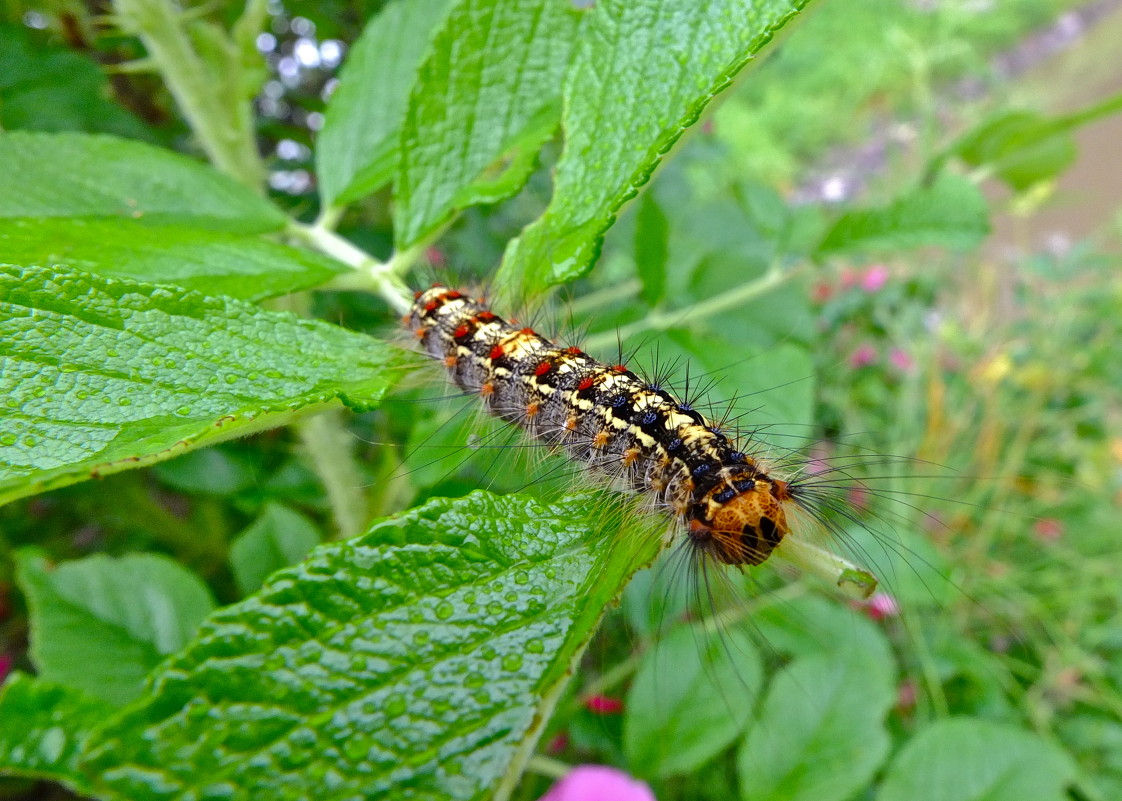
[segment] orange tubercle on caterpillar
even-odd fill
[[[789,510],[801,505],[797,487],[770,474],[760,461],[689,404],[674,397],[657,384],[645,381],[621,364],[603,364],[576,347],[562,347],[532,330],[506,321],[468,294],[436,285],[418,295],[408,316],[410,329],[418,333],[424,351],[447,366],[449,379],[464,391],[479,395],[490,414],[521,426],[528,435],[560,450],[618,488],[645,495],[650,505],[674,519],[690,546],[722,563],[738,567],[759,565],[779,549],[800,552],[804,562],[814,563],[812,544],[791,549],[783,544],[791,533]],[[830,564],[844,573],[863,572],[832,554]],[[876,582],[869,577],[858,594],[870,593]]]

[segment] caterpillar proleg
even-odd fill
[[[478,395],[488,413],[522,428],[532,438],[561,451],[619,490],[643,494],[652,508],[669,517],[690,546],[721,563],[739,568],[761,564],[775,552],[803,569],[825,576],[852,595],[867,598],[877,586],[874,577],[846,560],[792,534],[792,523],[800,509],[811,511],[798,480],[777,477],[747,443],[736,442],[691,405],[620,365],[605,365],[576,347],[562,347],[530,328],[520,327],[494,314],[483,301],[456,290],[436,285],[417,293],[405,321],[425,352],[442,363],[451,381],[463,391]]]

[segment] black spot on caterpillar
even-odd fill
[[[720,562],[738,567],[757,565],[766,560],[790,532],[789,517],[799,509],[813,513],[811,487],[772,475],[748,445],[734,441],[702,414],[654,382],[646,382],[623,365],[604,365],[578,348],[560,346],[529,328],[518,327],[493,313],[483,301],[438,284],[417,294],[405,321],[426,353],[443,363],[452,382],[466,392],[478,395],[488,413],[522,428],[530,437],[560,450],[621,489],[644,494],[652,506],[677,521],[692,547]]]

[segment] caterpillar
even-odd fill
[[[418,291],[404,321],[426,353],[443,364],[452,383],[465,392],[479,396],[487,413],[521,427],[530,437],[561,451],[621,489],[646,494],[652,506],[676,521],[692,547],[724,564],[741,568],[764,563],[791,531],[791,518],[799,509],[813,513],[809,489],[793,478],[784,480],[770,473],[761,461],[686,401],[676,398],[656,382],[646,381],[620,364],[606,365],[576,347],[563,347],[527,327],[520,327],[496,315],[484,301],[436,283],[430,289]],[[869,595],[876,582],[837,557],[841,577],[859,585],[859,595]]]

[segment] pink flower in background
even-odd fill
[[[880,621],[890,617],[898,616],[900,612],[899,604],[894,597],[888,594],[879,592],[875,594],[864,603],[863,608],[867,616],[875,621]]]
[[[3,682],[7,677],[11,670],[13,663],[13,657],[9,654],[4,653],[0,655],[0,682]]]
[[[590,697],[586,700],[585,705],[587,709],[596,714],[606,715],[611,714],[619,714],[623,709],[623,702],[619,699],[597,694]]]
[[[551,739],[546,748],[547,753],[554,754],[558,754],[564,751],[569,746],[569,738],[567,733],[563,731],[557,734]]]
[[[878,264],[870,267],[862,274],[860,282],[861,288],[866,292],[871,294],[880,290],[887,282],[890,276],[888,268],[883,265]]]
[[[1038,541],[1045,542],[1054,542],[1060,540],[1064,532],[1064,527],[1062,522],[1054,518],[1043,518],[1036,521],[1033,525],[1033,532]]]
[[[889,362],[897,369],[902,372],[910,372],[915,364],[914,359],[904,350],[897,348],[893,348],[889,354]]]
[[[447,264],[447,259],[443,251],[435,247],[430,247],[425,250],[425,258],[432,266],[438,268],[445,267]]]
[[[582,765],[574,768],[551,788],[539,801],[656,801],[654,794],[646,784],[633,778],[624,772],[611,767],[596,765]]]
[[[848,360],[849,365],[854,368],[861,368],[872,364],[877,361],[877,352],[871,345],[865,344],[858,347],[850,356]]]

